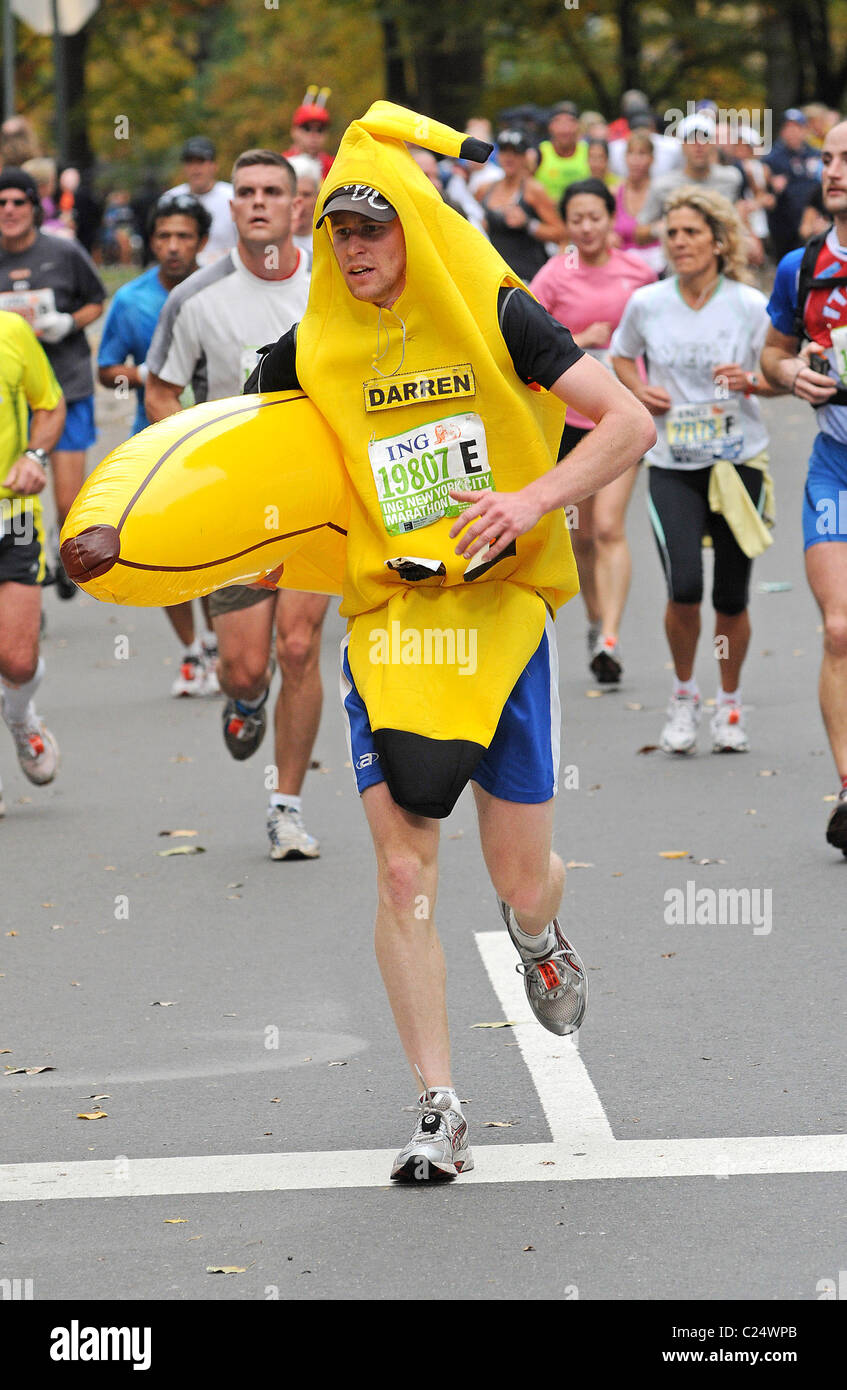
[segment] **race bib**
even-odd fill
[[[457,517],[464,508],[448,496],[451,488],[475,491],[493,487],[483,422],[477,413],[466,413],[427,423],[414,430],[370,442],[368,452],[384,527],[390,535],[403,535],[434,523],[444,517]]]
[[[673,460],[680,464],[710,465],[717,459],[737,460],[743,451],[744,437],[739,397],[730,396],[724,400],[673,406],[665,418],[666,435]]]
[[[0,310],[16,313],[23,318],[37,331],[39,323],[45,316],[56,312],[54,291],[51,287],[33,290],[0,292]]]

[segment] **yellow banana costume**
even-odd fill
[[[214,516],[216,489],[194,491],[194,528],[209,545],[207,526],[213,527],[219,568],[189,571],[184,554],[201,537],[173,531],[164,480],[160,514],[149,519],[142,546],[159,547],[144,599],[126,597],[128,572],[121,538],[121,561],[97,563],[95,534],[100,526],[103,552],[116,548],[103,512],[89,504],[115,484],[115,455],[96,471],[62,532],[69,573],[92,592],[118,601],[177,602],[160,596],[164,554],[181,565],[179,598],[268,574],[281,562],[280,586],[332,589],[332,561],[344,549],[343,571],[334,576],[350,626],[349,661],[357,689],[364,700],[389,788],[400,805],[424,815],[446,816],[495,732],[505,702],[541,639],[547,609],[554,611],[577,591],[578,580],[563,511],[549,514],[491,563],[468,564],[447,533],[460,509],[448,496],[449,488],[517,491],[553,466],[565,411],[558,399],[519,380],[497,319],[499,290],[521,284],[493,247],[443,201],[410,155],[404,140],[456,157],[467,144],[459,132],[386,102],[378,102],[346,132],[322,192],[321,207],[342,186],[374,187],[396,210],[406,239],[406,285],[391,311],[352,298],[334,256],[329,224],[316,231],[311,296],[297,335],[296,373],[304,391],[301,439],[307,435],[309,401],[335,436],[312,453],[305,496],[309,502],[320,487],[323,504],[292,509],[294,460],[285,429],[295,405],[276,408],[282,431],[256,481],[256,450],[245,456],[241,435],[251,417],[218,440],[221,468],[227,454],[246,518],[238,543],[228,537],[236,515]],[[418,635],[475,632],[476,668],[374,659],[375,638],[398,630]],[[148,441],[164,454],[171,445],[162,426],[186,431],[200,406],[131,440],[139,450]],[[280,537],[262,535],[261,513],[270,504],[280,505]],[[339,450],[348,484],[342,501],[322,476],[325,467],[335,480]],[[300,582],[309,565],[323,575],[323,584]],[[193,461],[190,438],[181,445],[187,470]],[[271,397],[252,397],[260,419]],[[189,507],[187,479],[176,491]],[[320,529],[302,538],[307,524]]]

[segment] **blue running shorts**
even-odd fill
[[[561,713],[558,685],[559,674],[555,626],[548,613],[540,644],[524,669],[504,707],[492,743],[478,763],[471,779],[494,797],[515,803],[536,804],[547,802],[556,794],[559,765]],[[349,635],[341,643],[340,691],[346,723],[348,748],[360,795],[369,787],[384,780],[366,708],[354,684],[348,657]]]
[[[95,443],[97,437],[92,396],[76,401],[67,403],[67,413],[64,431],[54,449],[67,452],[83,451]]]
[[[817,543],[833,541],[847,542],[847,445],[822,432],[816,436],[810,458],[804,494],[803,515],[804,550]]]

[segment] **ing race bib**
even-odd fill
[[[478,413],[465,413],[426,423],[414,430],[370,442],[368,452],[384,527],[390,535],[404,535],[432,524],[444,517],[457,517],[464,508],[448,496],[451,488],[476,491],[493,487],[484,426]]]
[[[22,317],[37,331],[39,323],[45,316],[56,312],[54,289],[48,287],[40,289],[21,291],[8,291],[0,292],[0,309],[17,314]]]
[[[710,465],[717,459],[738,460],[743,449],[744,437],[739,396],[730,396],[724,400],[672,406],[665,418],[666,436],[674,463]]]

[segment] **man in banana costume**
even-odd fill
[[[303,389],[339,438],[352,492],[342,609],[350,624],[342,649],[342,689],[352,760],[376,852],[379,893],[375,950],[406,1056],[423,1085],[415,1134],[393,1163],[392,1178],[451,1178],[473,1166],[465,1121],[451,1075],[443,954],[434,922],[439,826],[470,779],[476,801],[482,848],[534,1014],[551,1032],[569,1034],[581,1024],[588,992],[584,967],[556,921],[565,871],[551,844],[559,743],[558,669],[553,614],[579,587],[563,511],[618,476],[652,445],[656,434],[649,414],[538,305],[486,240],[441,200],[403,142],[483,161],[491,149],[390,103],[378,102],[347,130],[317,207],[313,276],[308,307],[301,323],[266,351],[246,390]],[[556,468],[565,401],[596,421],[596,429]]]

